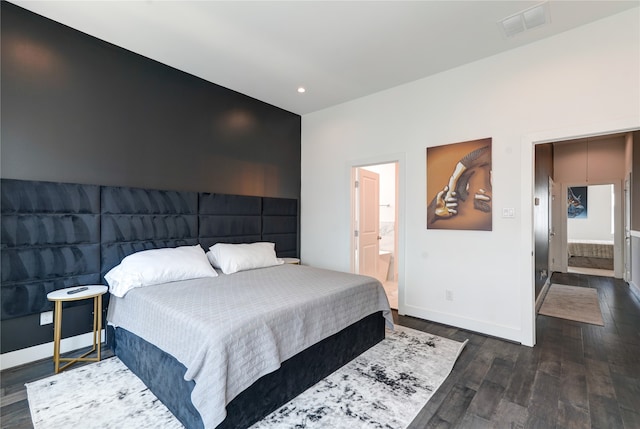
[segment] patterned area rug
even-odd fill
[[[539,311],[539,314],[602,326],[604,326],[603,318],[599,304],[598,295],[598,291],[593,288],[572,286],[556,284],[552,284],[544,299]]]
[[[386,339],[251,427],[255,429],[272,428],[406,428],[449,374],[466,343],[462,343],[396,325],[396,331],[387,331]],[[146,428],[179,429],[183,427],[157,398],[115,357],[101,362],[80,367],[26,385],[34,429],[58,429],[74,427],[91,428]]]

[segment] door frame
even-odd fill
[[[621,200],[622,196],[622,182],[618,179],[605,180],[586,183],[580,182],[572,182],[560,183],[560,191],[562,196],[567,197],[569,187],[608,185],[613,186],[614,197],[615,201],[613,217],[614,227],[614,246],[613,257],[614,261],[613,278],[622,278],[623,270],[624,250],[621,245],[624,232],[624,223]],[[568,221],[567,210],[562,211],[563,233],[560,238],[560,250],[564,256],[562,265],[564,274],[569,271],[568,260]]]
[[[623,183],[623,196],[622,200],[624,217],[622,244],[623,248],[623,280],[630,283],[632,279],[631,274],[631,196],[632,172],[630,172],[625,179]]]
[[[350,268],[351,272],[355,272],[355,238],[354,234],[355,206],[355,200],[356,196],[354,184],[355,180],[355,173],[357,168],[374,165],[396,163],[396,238],[395,236],[396,260],[395,269],[397,274],[396,279],[398,286],[398,314],[404,315],[404,298],[405,290],[404,286],[405,278],[405,204],[405,167],[406,169],[405,153],[394,153],[370,158],[348,161],[349,176],[350,207],[350,219],[349,223],[350,227],[349,231],[350,237]]]
[[[565,206],[562,201],[559,190],[561,184],[556,182],[549,176],[549,202],[548,206],[549,214],[549,251],[548,273],[549,279],[554,271],[566,272],[566,258],[562,258],[563,252],[567,252],[563,248],[562,243],[562,238],[565,234],[566,221],[563,221],[561,214]],[[562,261],[565,261],[564,266]]]
[[[556,129],[523,135],[521,139],[521,165],[522,177],[520,206],[522,215],[520,240],[522,244],[520,248],[520,259],[522,263],[522,269],[520,273],[519,284],[523,285],[520,307],[521,315],[522,345],[534,346],[536,342],[535,281],[535,260],[534,215],[535,153],[534,146],[538,144],[552,143],[558,141],[600,136],[610,134],[637,131],[640,127],[640,122],[637,117],[630,116],[616,120],[599,122],[593,121],[570,128]]]

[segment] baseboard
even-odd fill
[[[629,283],[630,289],[635,295],[640,301],[640,288],[635,282],[631,281]]]
[[[551,284],[551,276],[548,276],[546,280],[537,298],[536,297],[535,310],[536,314],[537,314],[542,304]]]
[[[438,323],[479,333],[488,336],[490,336],[520,344],[526,345],[521,330],[516,328],[478,320],[431,309],[427,309],[411,306],[405,306],[403,315],[420,318],[429,321]]]
[[[0,370],[3,370],[43,359],[48,358],[53,358],[53,341],[35,346],[6,353],[0,355]],[[60,345],[61,353],[66,353],[93,345],[93,333],[89,332],[81,335],[67,338],[61,340]],[[105,337],[104,329],[101,334],[101,342],[103,342]]]

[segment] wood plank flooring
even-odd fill
[[[461,341],[470,340],[449,377],[411,424],[408,429],[437,428],[509,428],[573,428],[640,429],[640,301],[623,281],[607,277],[555,273],[553,283],[597,288],[605,325],[601,327],[541,315],[537,317],[537,345],[531,348],[475,333],[410,317],[393,315],[398,324]],[[1,400],[0,417],[1,427],[15,429],[32,428],[24,383],[53,374],[53,363],[48,359],[18,368],[3,371],[0,375]]]
[[[457,340],[470,339],[449,377],[411,424],[409,429],[428,428],[545,428],[640,429],[640,301],[623,281],[609,277],[554,273],[553,283],[597,288],[605,327],[539,315],[536,322],[537,344],[532,348],[461,330],[407,317],[399,317],[400,324]]]

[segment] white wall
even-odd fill
[[[640,126],[640,104],[639,23],[638,8],[560,35],[433,76],[302,117],[301,257],[308,264],[348,272],[350,264],[350,196],[349,179],[351,165],[398,160],[400,164],[400,233],[399,312],[529,344],[535,343],[533,327],[532,206],[533,142],[597,131],[597,124],[619,124]],[[493,232],[426,230],[426,147],[476,139],[493,137]],[[516,208],[516,218],[501,218],[502,208]],[[453,293],[453,301],[444,300],[447,289]]]
[[[612,232],[612,199],[613,185],[591,185],[587,187],[587,218],[567,218],[567,236],[568,240],[597,240],[614,241],[614,235]]]

